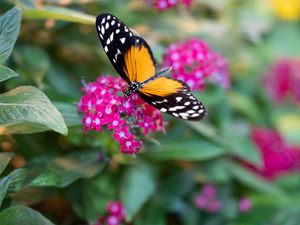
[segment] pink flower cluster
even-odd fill
[[[218,200],[217,195],[217,191],[215,186],[211,184],[207,184],[205,185],[204,185],[201,191],[198,195],[195,196],[195,204],[198,208],[210,213],[214,213],[219,211],[221,206],[221,202]]]
[[[253,142],[254,142],[262,156],[263,166],[259,167],[254,165],[247,165],[253,170],[262,176],[266,178],[271,180],[276,178],[284,174],[291,172],[300,171],[300,147],[290,145],[276,132],[272,130],[265,128],[254,128],[251,133],[251,137]]]
[[[161,11],[163,11],[167,9],[169,9],[176,6],[177,5],[181,3],[182,4],[188,7],[192,2],[192,0],[153,0],[149,3],[151,4],[157,9]],[[145,0],[147,1],[149,2],[149,0]]]
[[[218,53],[213,51],[207,43],[200,39],[194,38],[183,42],[175,43],[170,45],[167,50],[163,60],[163,65],[172,67],[171,75],[175,78],[181,80],[185,82],[190,86],[192,90],[204,90],[206,81],[207,78],[218,84],[226,88],[230,88],[229,74],[228,65],[226,60]]]
[[[201,192],[197,195],[196,195],[194,200],[197,207],[202,210],[209,213],[215,213],[220,211],[221,207],[221,203],[217,195],[217,189],[215,185],[211,184],[205,184],[202,188]],[[238,207],[239,211],[244,213],[250,211],[252,206],[250,199],[246,197],[244,197],[239,200],[239,204]]]
[[[84,96],[82,96],[78,105],[79,110],[84,113],[83,123],[85,132],[93,130],[101,132],[103,127],[106,127],[106,129],[114,131],[113,137],[121,144],[121,152],[124,153],[134,154],[138,152],[143,142],[136,139],[131,130],[139,128],[147,136],[150,130],[153,132],[162,131],[164,127],[162,115],[161,115],[160,111],[145,102],[137,95],[131,95],[130,97],[126,97],[122,94],[122,88],[126,88],[126,83],[120,78],[109,76],[100,76],[96,81],[86,84],[83,88]]]
[[[270,70],[264,78],[263,83],[266,88],[268,93],[274,101],[279,103],[285,100],[289,99],[296,103],[300,104],[300,60],[290,59],[281,59],[273,64]]]
[[[240,212],[246,213],[250,211],[252,207],[252,204],[249,198],[245,197],[244,196],[241,200],[240,198],[239,204],[239,208]]]
[[[104,216],[99,218],[96,224],[94,225],[119,225],[122,223],[125,218],[126,214],[123,206],[121,202],[115,201],[110,201],[107,206],[107,214]]]

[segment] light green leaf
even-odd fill
[[[15,43],[19,33],[20,28],[21,16],[21,11],[19,8],[15,7],[14,8],[5,13],[4,15],[0,16],[0,64],[3,64],[10,55],[13,49],[13,47]]]
[[[63,117],[66,122],[67,126],[81,125],[82,123],[82,115],[81,117],[77,110],[77,106],[75,104],[71,104],[59,102],[55,102],[54,104],[58,109],[61,113]]]
[[[7,67],[0,65],[0,82],[2,82],[6,80],[12,78],[10,77],[14,77],[18,76],[18,74],[12,70]]]
[[[195,161],[206,160],[218,157],[226,154],[226,150],[221,147],[206,141],[202,140],[190,140],[187,142],[183,142],[163,143],[162,146],[157,146],[140,155],[141,155],[147,158],[158,160],[186,160]]]
[[[69,185],[75,181],[81,178],[89,178],[94,176],[102,170],[105,164],[104,162],[99,162],[99,153],[95,152],[87,152],[78,154],[67,157],[60,157],[56,158],[49,162],[45,170],[31,182],[31,186],[46,186],[65,187]]]
[[[84,13],[69,9],[61,7],[55,6],[43,6],[45,7],[37,8],[24,8],[24,17],[28,19],[53,19],[79,23],[86,24],[91,24],[91,25],[95,23],[95,17]]]
[[[6,153],[0,153],[0,174],[2,173],[8,164],[11,159],[15,154],[12,152],[6,152],[8,153],[4,152]]]
[[[59,112],[50,101],[45,94],[38,89],[34,87],[30,86],[21,86],[10,91],[6,93],[0,95],[0,134],[27,133],[32,133],[39,132],[51,129],[59,133],[66,135],[67,133],[67,128],[63,119]]]
[[[274,185],[274,183],[266,181],[256,175],[243,167],[235,163],[230,163],[228,169],[229,167],[229,171],[232,175],[234,177],[242,183],[247,186],[267,195],[269,195],[273,196],[275,201],[280,202],[281,205],[289,202],[289,199],[286,193],[278,187]]]
[[[14,206],[4,210],[0,213],[0,217],[1,225],[51,225],[55,225],[51,222],[40,213],[30,208],[23,206]]]
[[[233,92],[233,91],[229,93],[228,98],[230,104],[232,108],[248,117],[251,121],[258,123],[260,120],[261,122],[261,113],[259,109],[253,100],[253,99],[239,92]]]
[[[121,199],[124,205],[127,215],[127,221],[131,221],[136,214],[138,213],[141,208],[146,202],[154,193],[156,184],[155,181],[155,176],[154,169],[147,165],[143,164],[139,164],[126,170],[123,179],[121,186]]]

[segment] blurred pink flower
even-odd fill
[[[162,115],[159,110],[146,103],[137,95],[132,95],[128,98],[122,94],[122,87],[126,89],[126,83],[120,78],[105,76],[101,76],[94,82],[86,84],[83,88],[84,96],[82,96],[78,105],[79,110],[84,113],[83,122],[85,132],[93,130],[101,132],[104,126],[109,130],[113,130],[114,132],[113,136],[121,145],[121,152],[125,153],[134,154],[138,152],[142,145],[142,141],[138,141],[131,131],[132,129],[136,129],[138,127],[147,135],[150,129],[152,132],[163,131],[164,127]]]
[[[250,199],[246,197],[245,197],[241,199],[240,198],[239,204],[239,208],[240,212],[249,212],[251,210],[252,206]]]
[[[183,42],[175,43],[170,45],[167,50],[164,57],[163,62],[163,66],[168,66],[172,67],[171,74],[174,78],[181,80],[185,82],[189,85],[192,90],[203,90],[205,87],[206,79],[209,79],[225,88],[230,88],[229,74],[227,62],[219,53],[213,51],[208,44],[200,39],[194,38]]]
[[[263,83],[266,88],[268,93],[274,101],[280,103],[288,99],[300,104],[300,60],[290,59],[281,59],[273,64],[268,72],[263,79]]]
[[[217,191],[215,186],[211,184],[207,184],[203,186],[201,192],[195,196],[194,200],[195,204],[198,208],[210,213],[214,213],[219,211],[221,207],[221,203],[218,199],[216,193],[217,195]]]
[[[257,147],[261,154],[263,162],[263,164],[261,168],[251,164],[249,164],[249,167],[264,177],[271,180],[276,178],[284,174],[295,171],[299,171],[300,167],[300,147],[288,145],[288,143],[276,132],[272,130],[265,128],[254,128],[251,133],[251,138]]]
[[[110,201],[107,206],[106,211],[107,209],[107,213],[103,216],[100,217],[95,225],[121,225],[122,221],[124,221],[126,213],[122,203],[118,201]]]
[[[170,8],[174,7],[179,4],[182,4],[188,7],[192,2],[194,0],[149,0],[151,1],[147,0],[145,1],[150,3],[149,4],[153,5],[155,8],[161,11],[163,11]]]

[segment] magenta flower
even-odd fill
[[[220,54],[213,51],[207,43],[197,38],[193,38],[184,42],[175,43],[170,45],[167,50],[164,57],[163,61],[163,65],[172,67],[171,75],[175,78],[181,80],[185,82],[190,86],[192,90],[203,90],[205,87],[206,79],[209,79],[214,82],[226,88],[230,88],[229,74],[227,62]]]
[[[139,129],[144,132],[145,135],[148,135],[150,129],[153,133],[159,131],[164,131],[164,125],[162,116],[159,110],[146,103],[137,95],[131,95],[130,97],[126,97],[122,94],[122,90],[126,88],[126,84],[122,79],[108,76],[99,77],[95,82],[87,83],[83,88],[84,96],[82,96],[78,105],[79,110],[85,114],[82,121],[84,126],[84,131],[94,130],[100,132],[105,128],[114,132],[113,136],[121,145],[121,152],[130,154],[134,154],[138,152],[142,145],[142,141],[138,141],[136,136],[132,134],[133,129]]]
[[[266,178],[271,180],[276,178],[284,174],[291,172],[300,171],[300,147],[294,146],[289,145],[278,133],[272,130],[265,128],[254,128],[251,133],[251,138],[254,143],[262,156],[263,163],[262,167],[258,167],[254,165],[248,163],[247,165],[253,170],[257,173]]]
[[[281,59],[273,64],[269,72],[264,76],[263,83],[266,88],[268,93],[272,99],[276,102],[280,103],[288,99],[299,104],[300,102],[300,60],[290,59]]]
[[[215,186],[211,184],[207,184],[203,186],[201,192],[197,195],[195,196],[194,200],[195,204],[198,208],[210,213],[215,213],[219,211],[221,207],[221,202],[218,200],[217,195],[217,190]]]
[[[240,198],[239,204],[239,208],[240,212],[241,212],[245,213],[250,211],[252,207],[252,205],[250,199],[246,197],[245,197],[241,199]]]
[[[147,0],[145,1],[150,3],[149,4],[153,5],[154,7],[160,11],[164,11],[164,10],[172,8],[179,4],[182,4],[186,6],[187,8],[192,2],[192,0],[149,0],[151,1]]]

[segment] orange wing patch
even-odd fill
[[[174,94],[181,90],[185,88],[182,83],[176,80],[171,79],[166,77],[160,77],[144,85],[140,90],[142,93],[148,96],[150,96],[154,95],[164,97],[169,95]]]
[[[146,80],[155,75],[156,71],[156,69],[155,65],[148,48],[144,45],[136,46],[132,45],[126,52],[124,56],[124,59],[125,63],[123,69],[125,72],[131,83],[132,82],[136,81],[140,83],[141,83]]]

